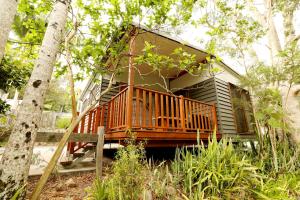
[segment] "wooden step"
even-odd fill
[[[81,157],[85,155],[85,153],[83,152],[75,152],[73,155],[73,159]]]
[[[60,161],[60,163],[63,167],[67,167],[71,165],[72,165],[73,161],[71,160],[63,160],[65,161]]]
[[[84,147],[83,151],[94,150],[95,150],[96,146],[97,145],[88,145]]]

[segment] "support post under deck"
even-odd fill
[[[98,129],[97,134],[98,132],[98,140],[96,150],[96,176],[100,179],[102,178],[103,164],[103,154],[104,138],[104,134],[105,134],[104,130],[104,126],[99,126]]]
[[[126,127],[127,129],[131,129],[132,127],[132,113],[133,103],[134,77],[134,60],[135,44],[135,40],[137,33],[137,31],[135,27],[131,32],[130,34],[131,40],[130,38],[129,49],[129,64],[128,83],[127,97],[126,116]]]

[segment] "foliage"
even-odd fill
[[[71,106],[70,97],[68,93],[67,94],[65,86],[66,84],[63,78],[59,78],[55,79],[52,79],[46,93],[44,107],[45,110],[50,110],[60,112],[68,112],[71,110]]]
[[[180,150],[173,164],[173,168],[176,176],[180,177],[180,182],[185,193],[191,199],[200,199],[210,197],[214,197],[222,199],[234,199],[240,197],[245,199],[247,197],[254,196],[250,189],[254,188],[260,183],[263,178],[259,173],[258,168],[251,163],[251,160],[244,155],[238,154],[233,147],[232,143],[224,139],[218,143],[214,137],[206,147],[202,144],[190,151],[186,149]]]
[[[24,87],[29,77],[34,64],[34,60],[37,58],[38,54],[39,46],[42,40],[45,31],[46,23],[45,19],[47,15],[50,10],[52,5],[51,1],[29,0],[21,0],[19,3],[17,14],[14,20],[12,29],[13,33],[13,37],[9,38],[8,42],[6,46],[6,50],[4,58],[0,64],[0,77],[1,81],[0,85],[0,89],[7,91],[11,88],[22,89],[20,88]]]
[[[300,196],[300,176],[299,171],[294,174],[295,173],[290,173],[282,174],[275,178],[273,178],[269,176],[265,183],[263,184],[261,189],[260,192],[255,191],[255,192],[258,196],[259,197],[263,199],[278,199],[293,200]]]
[[[4,58],[2,60],[0,64],[0,78],[1,80],[0,85],[0,89],[1,89],[7,92],[9,88],[15,88],[19,89],[23,86],[24,86],[30,74],[30,72],[31,68],[29,67],[22,66],[22,62],[16,58],[13,58],[17,55],[8,55],[6,54]]]
[[[8,111],[10,110],[10,105],[6,103],[6,102],[1,99],[0,100],[0,115],[3,114],[4,114]]]
[[[80,10],[77,16],[77,20],[80,21],[79,33],[73,41],[71,51],[74,64],[79,66],[82,72],[84,71],[88,73],[100,74],[109,73],[115,71],[120,72],[122,66],[117,65],[116,70],[107,67],[107,60],[110,67],[124,57],[128,57],[128,42],[132,29],[131,29],[133,22],[138,27],[142,24],[146,26],[149,30],[155,29],[156,30],[162,29],[162,27],[175,27],[188,21],[191,17],[189,13],[182,11],[185,10],[191,10],[193,7],[193,1],[172,0],[154,1],[139,1],[135,0],[129,1],[114,1],[110,0],[92,1],[86,1],[78,0],[74,6]],[[65,72],[67,68],[63,67],[61,73]],[[137,34],[143,34],[142,30]],[[177,13],[173,11],[178,11]]]
[[[116,159],[118,160],[114,164],[112,169],[113,173],[113,177],[110,178],[107,184],[108,190],[109,196],[108,194],[109,199],[114,199],[118,198],[127,199],[138,199],[143,190],[146,179],[147,178],[144,173],[144,167],[146,164],[145,160],[145,155],[142,146],[137,146],[130,144],[125,148],[121,149],[117,154]]]
[[[299,166],[290,170],[283,170],[277,177],[274,168],[265,168],[257,155],[253,155],[246,152],[239,148],[234,148],[232,142],[224,139],[218,142],[214,136],[208,143],[207,146],[202,143],[190,149],[186,148],[178,149],[174,161],[168,164],[165,162],[158,164],[151,162],[145,162],[145,154],[141,146],[135,146],[131,144],[119,150],[115,163],[113,163],[112,174],[110,174],[102,181],[96,180],[92,188],[88,189],[88,195],[87,199],[146,199],[150,197],[156,199],[233,199],[295,199],[300,193],[300,175]]]
[[[99,179],[96,179],[93,184],[91,188],[87,188],[88,197],[87,195],[86,199],[89,200],[104,200],[108,199],[108,194],[105,183]]]
[[[153,71],[159,71],[163,69],[170,68],[177,68],[180,70],[184,70],[189,72],[190,73],[199,74],[203,71],[208,69],[208,64],[199,63],[199,65],[196,61],[196,55],[194,54],[190,54],[186,52],[181,48],[179,48],[173,49],[173,52],[169,55],[171,56],[163,55],[157,53],[157,49],[155,45],[149,43],[149,42],[145,41],[145,44],[143,50],[143,54],[136,57],[135,60],[136,64],[140,65],[143,64],[147,64],[147,65],[152,67]]]
[[[25,186],[27,185],[25,185],[23,186],[17,190],[10,200],[18,200],[22,194],[22,193],[26,187]]]
[[[143,149],[142,144],[138,145],[134,145],[134,144],[130,142],[125,148],[121,148],[117,153],[116,160],[113,165],[112,169],[113,175],[103,183],[96,181],[93,187],[95,188],[90,191],[89,198],[92,199],[100,199],[105,198],[102,196],[107,196],[107,199],[138,199],[143,191],[147,180],[145,167],[147,163],[145,160],[145,154]],[[97,190],[97,192],[94,191]]]
[[[71,118],[69,117],[60,117],[56,119],[55,126],[57,128],[65,129],[69,127],[67,126],[69,126],[71,122]]]

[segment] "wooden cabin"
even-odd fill
[[[249,93],[238,86],[240,75],[224,63],[218,62],[208,65],[208,69],[197,75],[176,69],[163,69],[159,72],[144,64],[132,67],[126,56],[120,63],[124,66],[124,70],[115,77],[112,88],[108,93],[102,96],[97,106],[88,113],[82,120],[74,134],[97,134],[97,129],[100,125],[105,127],[105,143],[123,143],[129,136],[128,129],[132,132],[138,140],[146,140],[147,147],[164,147],[189,145],[197,143],[197,134],[204,142],[216,130],[217,138],[225,137],[233,137],[248,138],[254,136],[253,115]],[[182,42],[162,33],[139,28],[140,33],[135,40],[134,54],[139,55],[143,53],[143,49],[146,41],[156,46],[156,51],[160,54],[171,56],[172,51],[180,46],[184,51],[196,55],[197,63],[205,63],[207,57],[213,58],[214,56],[194,46]],[[80,98],[80,111],[97,99],[100,93],[108,87],[110,74],[103,76],[95,76],[90,79]],[[70,142],[67,149],[72,153],[83,147],[86,143],[76,142]],[[213,73],[210,68],[217,66],[221,71]],[[143,76],[140,74],[148,74]]]

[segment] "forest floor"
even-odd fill
[[[79,200],[83,199],[86,195],[86,189],[92,185],[95,178],[95,170],[90,172],[85,172],[66,174],[60,174],[51,176],[45,186],[40,198],[42,200]],[[27,199],[29,199],[36,184],[40,177],[41,176],[32,176],[34,177],[29,177],[27,189]]]

